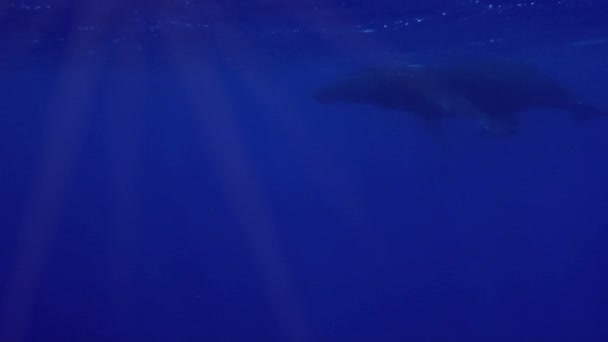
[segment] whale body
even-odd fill
[[[375,68],[361,71],[338,80],[318,90],[315,95],[317,101],[324,104],[343,102],[366,104],[384,108],[409,112],[430,122],[443,117],[470,117],[480,122],[482,130],[493,134],[508,135],[515,133],[518,125],[517,113],[536,108],[549,108],[570,111],[576,119],[583,120],[595,117],[608,117],[608,112],[581,102],[570,90],[541,70],[529,65],[518,63],[471,63],[454,65]]]

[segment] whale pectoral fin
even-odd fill
[[[488,135],[503,136],[508,136],[514,134],[517,127],[517,121],[515,117],[505,115],[501,116],[487,114],[481,110],[465,97],[457,93],[445,92],[439,92],[431,97],[430,102],[435,106],[438,113],[444,113],[454,115],[460,117],[469,117],[475,119],[479,124],[481,129],[481,133]]]
[[[480,135],[491,136],[495,136],[504,137],[511,136],[516,133],[517,129],[517,119],[513,116],[502,116],[490,115],[486,113],[476,110],[474,114],[473,114],[477,119],[480,126]]]
[[[503,119],[499,119],[491,117],[487,115],[479,116],[480,131],[480,135],[491,136],[499,136],[504,137],[511,136],[515,134],[517,130],[517,123],[515,120]]]
[[[437,116],[446,116],[467,117],[472,118],[478,122],[480,126],[480,133],[484,135],[501,136],[511,136],[517,131],[517,120],[514,116],[501,114],[496,116],[495,113],[487,113],[481,110],[473,103],[463,95],[444,89],[434,89],[435,91],[425,95],[424,97],[433,109]]]
[[[480,135],[503,136],[510,136],[516,133],[518,124],[515,116],[505,115],[500,116],[498,115],[491,115],[479,110],[475,107],[469,104],[466,108],[470,115],[474,117],[478,122],[480,126]]]
[[[503,137],[510,136],[516,133],[518,125],[517,118],[509,116],[500,117],[492,116],[488,114],[475,109],[471,107],[470,110],[470,115],[477,120],[480,127],[480,135],[503,136]]]

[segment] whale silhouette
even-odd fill
[[[582,102],[568,89],[540,69],[522,63],[471,63],[463,64],[432,66],[418,66],[383,68],[371,68],[340,79],[318,90],[314,96],[317,101],[324,104],[343,102],[366,104],[384,108],[409,112],[423,119],[435,128],[437,119],[444,117],[470,117],[480,122],[482,131],[496,135],[513,135],[518,129],[517,113],[536,108],[549,108],[570,111],[577,120],[584,120],[597,117],[608,117],[608,112]]]

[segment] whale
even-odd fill
[[[409,113],[423,119],[431,127],[436,127],[438,119],[449,117],[472,118],[480,125],[481,132],[493,135],[508,136],[515,134],[519,128],[518,114],[533,109],[556,109],[570,112],[577,121],[584,121],[591,118],[608,117],[607,111],[581,101],[574,93],[546,72],[529,64],[514,62],[493,62],[489,63],[463,63],[443,65],[421,65],[394,67],[377,67],[364,69],[337,79],[317,89],[313,96],[320,104],[347,103],[356,103]]]

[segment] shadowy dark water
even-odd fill
[[[450,151],[446,152],[431,131],[411,114],[352,104],[324,106],[314,101],[314,91],[339,77],[362,68],[475,60],[507,60],[527,63],[542,69],[587,102],[608,110],[608,7],[601,1],[308,1],[113,1],[95,4],[66,1],[7,1],[0,8],[0,341],[608,341],[608,161],[608,118],[577,122],[564,112],[549,109],[520,112],[520,130],[510,138],[481,137],[474,119],[446,119],[441,124]]]

